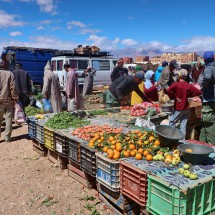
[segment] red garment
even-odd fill
[[[201,66],[200,68],[196,67],[193,68],[192,75],[193,81],[197,83],[199,77],[202,72],[203,72],[204,68],[204,67]]]
[[[147,97],[152,101],[158,101],[158,95],[156,86],[152,86],[148,89],[147,90],[145,86],[142,88],[144,88],[144,92]]]
[[[175,100],[174,107],[174,109],[178,111],[188,109],[189,107],[188,98],[191,97],[199,96],[203,93],[201,91],[192,85],[188,83],[183,80],[180,80],[180,81],[171,85],[166,91],[167,92],[169,96],[174,96]],[[177,99],[179,99],[182,101],[177,101]]]

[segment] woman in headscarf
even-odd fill
[[[49,99],[54,113],[57,113],[62,111],[62,100],[60,86],[59,79],[57,75],[53,73],[50,62],[48,61],[44,69],[44,83],[42,93],[43,94],[45,98]]]
[[[158,101],[158,97],[157,88],[157,84],[154,83],[154,72],[152,70],[148,70],[145,75],[145,79],[144,86],[143,85],[145,95],[151,100],[154,101]]]

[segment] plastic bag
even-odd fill
[[[18,123],[18,125],[26,122],[26,118],[23,110],[20,106],[19,104],[15,104],[15,105],[14,120],[17,125]]]
[[[44,111],[49,112],[53,111],[52,110],[52,107],[50,102],[49,99],[43,98],[43,107]]]
[[[70,112],[77,110],[76,109],[75,99],[73,98],[71,99],[67,99],[67,110]]]
[[[138,118],[136,119],[135,126],[147,128],[153,130],[155,130],[155,125],[150,121],[150,117],[146,117],[146,119]]]
[[[41,102],[37,100],[36,101],[36,107],[42,109],[42,107],[43,107]]]
[[[158,99],[160,103],[166,103],[170,100],[169,96],[165,93],[164,94],[164,90],[160,90],[162,91],[158,91]]]

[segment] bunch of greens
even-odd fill
[[[34,97],[38,100],[41,100],[43,98],[43,94],[40,92]]]
[[[89,124],[89,121],[87,121],[80,119],[68,112],[60,112],[52,117],[47,121],[45,125],[50,128],[55,129],[66,129],[72,127],[81,127],[85,125]]]
[[[33,116],[37,114],[43,114],[44,112],[44,110],[31,106],[29,106],[25,108],[26,115],[29,116]]]
[[[90,110],[92,111],[87,111],[94,116],[97,115],[107,115],[108,113],[108,111],[106,110]]]

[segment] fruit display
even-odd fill
[[[113,128],[108,125],[98,126],[100,125],[86,125],[88,126],[81,127],[76,129],[72,131],[72,135],[76,136],[84,140],[88,141],[92,138],[100,136],[104,136],[104,134],[108,135],[109,134],[114,134],[112,135],[119,134],[122,132],[123,128]]]
[[[120,110],[122,111],[123,110],[131,110],[133,108],[129,106],[120,106]]]
[[[120,133],[116,134],[103,132],[91,134],[93,136],[89,141],[89,142],[88,146],[91,148],[96,149],[105,153],[106,153],[107,157],[111,159],[117,159],[123,157],[134,157],[138,160],[146,159],[148,161],[152,161],[153,159],[153,155],[157,154],[157,152],[161,152],[165,153],[165,152],[169,151],[169,149],[160,147],[160,143],[156,134],[154,131],[138,130],[133,130],[123,134],[125,133]]]
[[[198,175],[195,173],[191,172],[190,168],[192,167],[188,164],[184,164],[184,166],[183,167],[178,169],[178,173],[186,177],[187,178],[189,178],[191,180],[197,180],[198,179]]]
[[[38,114],[34,116],[36,117],[34,118],[39,119],[45,119],[45,116],[42,114]]]
[[[66,129],[72,127],[78,127],[83,126],[89,124],[89,122],[85,120],[83,120],[75,116],[68,112],[61,112],[59,113],[48,119],[48,120],[45,125],[46,126],[53,129]]]
[[[135,104],[132,108],[130,114],[133,116],[141,116],[148,115],[152,116],[150,115],[155,115],[160,112],[159,104],[154,104],[146,102],[144,102],[140,104]]]

